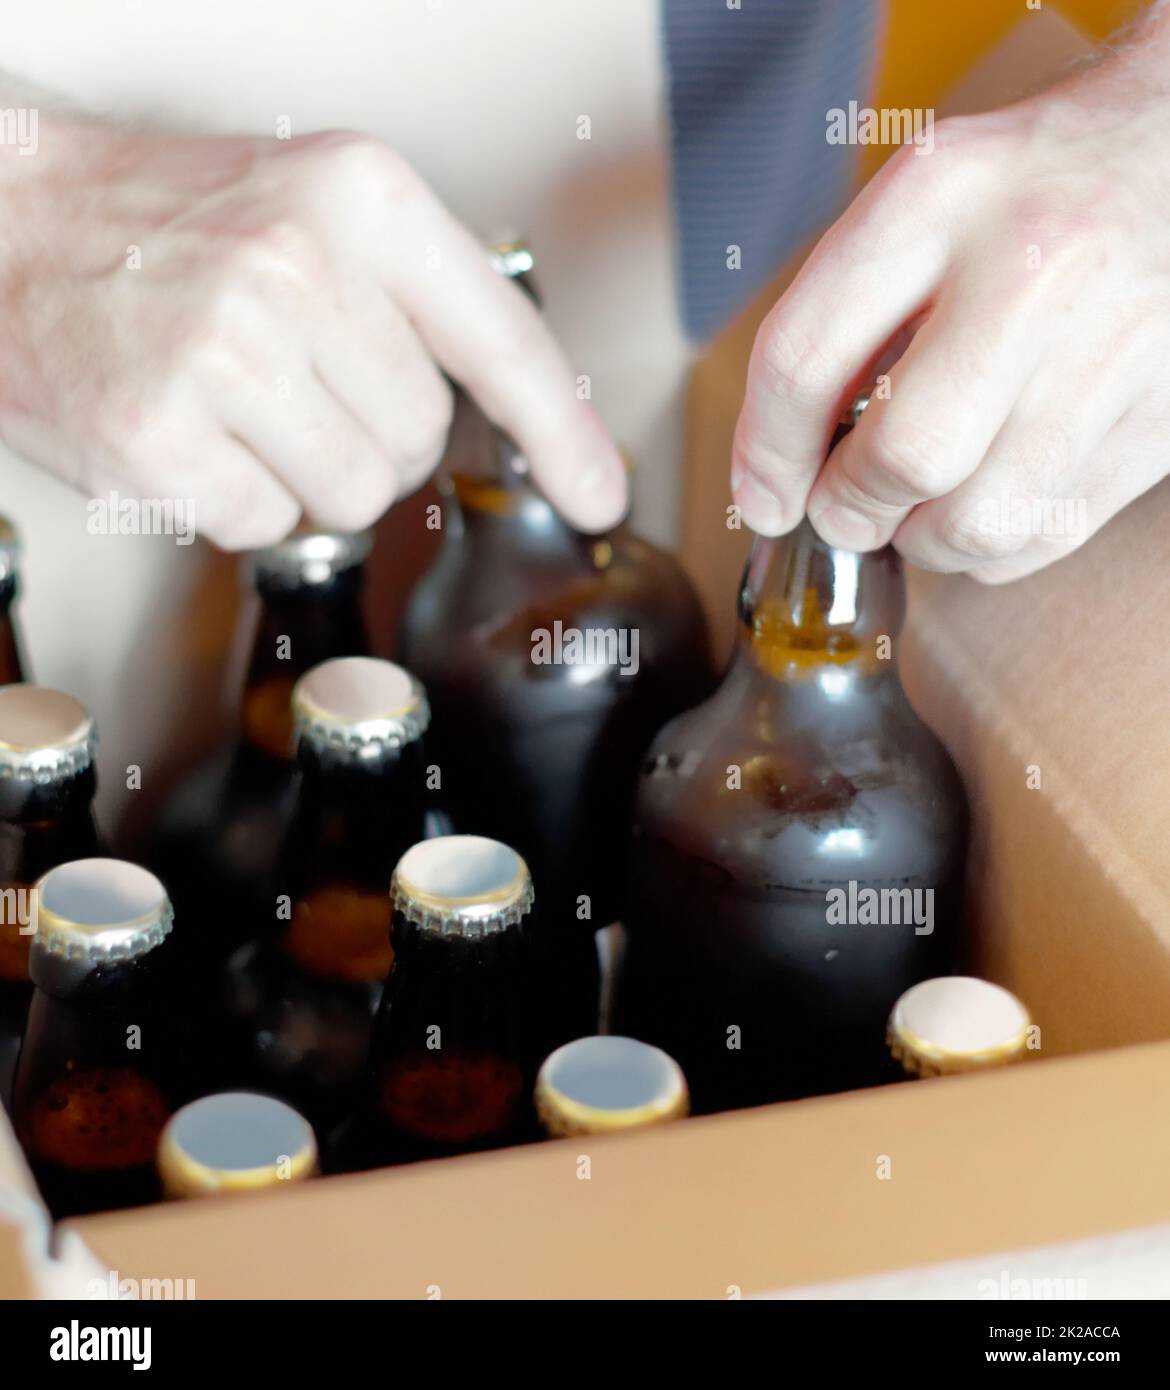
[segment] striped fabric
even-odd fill
[[[701,342],[720,330],[778,268],[788,254],[840,210],[851,189],[858,151],[856,147],[826,142],[826,113],[833,108],[847,109],[850,100],[866,104],[873,65],[872,52],[882,8],[878,0],[739,0],[740,8],[728,8],[728,0],[663,0],[664,39],[669,81],[681,303],[687,336]],[[740,247],[741,269],[728,269],[729,247]]]

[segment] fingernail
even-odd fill
[[[776,496],[751,473],[746,471],[733,475],[732,486],[733,498],[742,511],[744,520],[750,528],[764,535],[780,535],[784,528],[784,512]]]
[[[838,504],[829,504],[816,509],[809,509],[809,520],[823,540],[830,545],[849,550],[862,551],[873,548],[878,543],[879,533],[875,522],[860,512]]]

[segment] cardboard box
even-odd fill
[[[918,708],[949,745],[965,778],[974,811],[969,896],[981,971],[1027,1000],[1042,1028],[1042,1057],[997,1073],[915,1083],[686,1122],[635,1135],[557,1143],[309,1184],[283,1192],[92,1216],[67,1226],[119,1279],[193,1281],[197,1298],[732,1297],[766,1293],[1170,1222],[1170,894],[1170,742],[1163,734],[1170,660],[1164,651],[1170,602],[1170,485],[1138,501],[1071,559],[1007,589],[916,575],[901,656],[908,688]],[[691,458],[721,477],[751,331],[740,324],[695,380]],[[705,556],[699,582],[726,637],[740,557],[725,531],[704,541],[710,496],[693,466],[686,554]],[[14,1265],[17,1246],[0,1213],[0,1276],[8,1293],[39,1285]],[[591,1177],[579,1178],[578,1155],[590,1155]]]

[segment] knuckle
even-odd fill
[[[820,351],[808,336],[777,318],[763,324],[758,342],[758,359],[766,386],[773,394],[803,400],[820,400],[831,393],[833,376],[830,366]]]
[[[418,401],[411,415],[409,428],[404,432],[402,443],[405,465],[411,473],[430,470],[438,461],[444,450],[453,415],[453,395],[443,382],[436,382],[434,389]]]
[[[1026,538],[1014,534],[1002,521],[998,502],[993,502],[989,507],[961,508],[950,513],[942,520],[939,530],[939,538],[946,548],[968,561],[974,563],[1004,560],[1014,556],[1025,544]]]
[[[237,240],[225,253],[220,296],[230,296],[241,281],[245,284],[277,284],[286,289],[307,289],[321,279],[322,260],[312,236],[302,225],[292,218],[280,218],[263,225]]]
[[[409,162],[381,140],[359,132],[335,131],[314,139],[315,175],[337,190],[338,195],[351,201],[368,196],[370,189],[376,189],[384,196],[388,194],[393,198],[408,198],[424,188],[423,181]]]
[[[877,417],[863,451],[864,464],[877,471],[878,476],[898,492],[900,496],[877,499],[893,502],[901,501],[903,497],[930,498],[940,495],[944,489],[947,441],[931,428],[919,422],[911,422],[894,410],[888,408]]]

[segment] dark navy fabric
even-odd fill
[[[852,188],[858,152],[855,146],[829,144],[826,137],[828,110],[868,101],[877,29],[883,12],[879,0],[741,0],[741,9],[728,8],[727,0],[663,0],[663,25],[669,89],[680,296],[687,335],[700,342],[719,331],[779,267],[788,254],[842,208]],[[742,269],[728,269],[728,246],[741,247]]]

